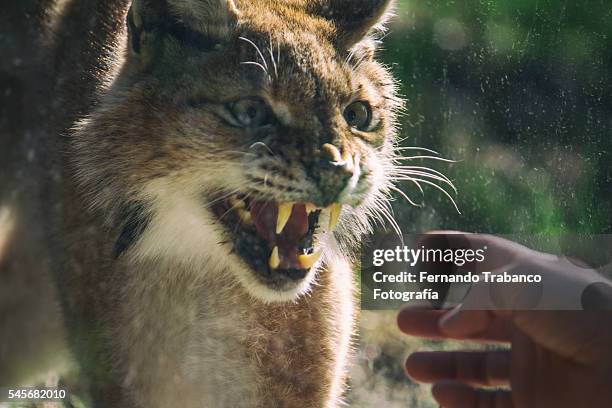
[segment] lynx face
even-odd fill
[[[396,110],[399,106],[390,74],[372,58],[376,42],[367,35],[384,22],[390,2],[333,0],[306,1],[136,0],[128,16],[130,53],[124,66],[97,111],[78,128],[74,146],[76,171],[94,207],[106,212],[111,223],[122,225],[115,256],[134,262],[145,260],[176,261],[191,266],[196,271],[209,270],[237,278],[251,294],[266,301],[291,299],[307,291],[320,264],[335,259],[337,248],[332,232],[338,224],[338,238],[368,230],[368,218],[388,193]]]

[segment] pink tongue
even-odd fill
[[[283,231],[278,235],[275,234],[278,209],[277,204],[273,202],[263,202],[253,201],[251,204],[251,215],[258,233],[266,242],[270,250],[277,245],[279,249],[279,254],[281,262],[279,268],[284,269],[303,269],[297,260],[299,242],[304,235],[308,232],[308,218],[304,204],[294,204],[291,215]]]

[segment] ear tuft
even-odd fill
[[[311,10],[315,13],[333,22],[336,27],[338,38],[337,43],[338,47],[348,50],[367,36],[374,31],[384,31],[386,24],[393,14],[395,0],[316,0],[311,3]]]
[[[216,45],[228,39],[237,22],[238,16],[238,11],[233,0],[134,0],[128,14],[128,25],[132,52],[139,54],[145,49],[151,47],[160,36],[170,35],[185,44],[199,49],[203,51],[214,49]]]
[[[167,0],[171,11],[177,18],[190,28],[202,33],[205,35],[219,39],[226,39],[230,34],[237,21],[238,15],[238,10],[235,4],[234,0]]]

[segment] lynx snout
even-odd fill
[[[345,202],[351,205],[358,205],[360,199],[350,199],[350,196],[356,189],[361,180],[362,172],[362,167],[360,152],[352,153],[346,148],[341,152],[334,144],[324,144],[322,148],[324,153],[322,163],[317,175],[319,180],[319,186],[321,193],[321,199],[324,205],[328,205],[334,203],[341,203]]]

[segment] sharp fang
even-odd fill
[[[331,144],[327,143],[322,146],[322,147],[328,154],[332,159],[333,163],[338,163],[342,161],[342,158],[340,152],[337,147]]]
[[[275,246],[272,251],[271,255],[269,259],[269,265],[271,269],[276,269],[279,267],[280,263],[279,251],[277,246]]]
[[[329,231],[332,232],[334,231],[337,225],[340,215],[342,208],[342,204],[336,203],[334,204],[333,204],[329,207],[330,211],[329,222]]]
[[[282,203],[278,205],[278,213],[276,227],[276,234],[280,234],[283,230],[290,218],[293,206],[293,203]]]
[[[320,251],[315,253],[299,255],[298,260],[301,266],[305,269],[310,269],[319,259],[321,255]]]
[[[238,211],[238,215],[240,219],[244,224],[251,225],[252,223],[252,218],[250,212],[247,211],[243,209],[239,209]]]
[[[242,200],[231,196],[229,200],[232,207],[233,208],[241,209],[246,208],[246,203]]]
[[[306,203],[305,206],[305,210],[307,214],[309,214],[317,210],[317,206],[315,204],[311,203]]]

